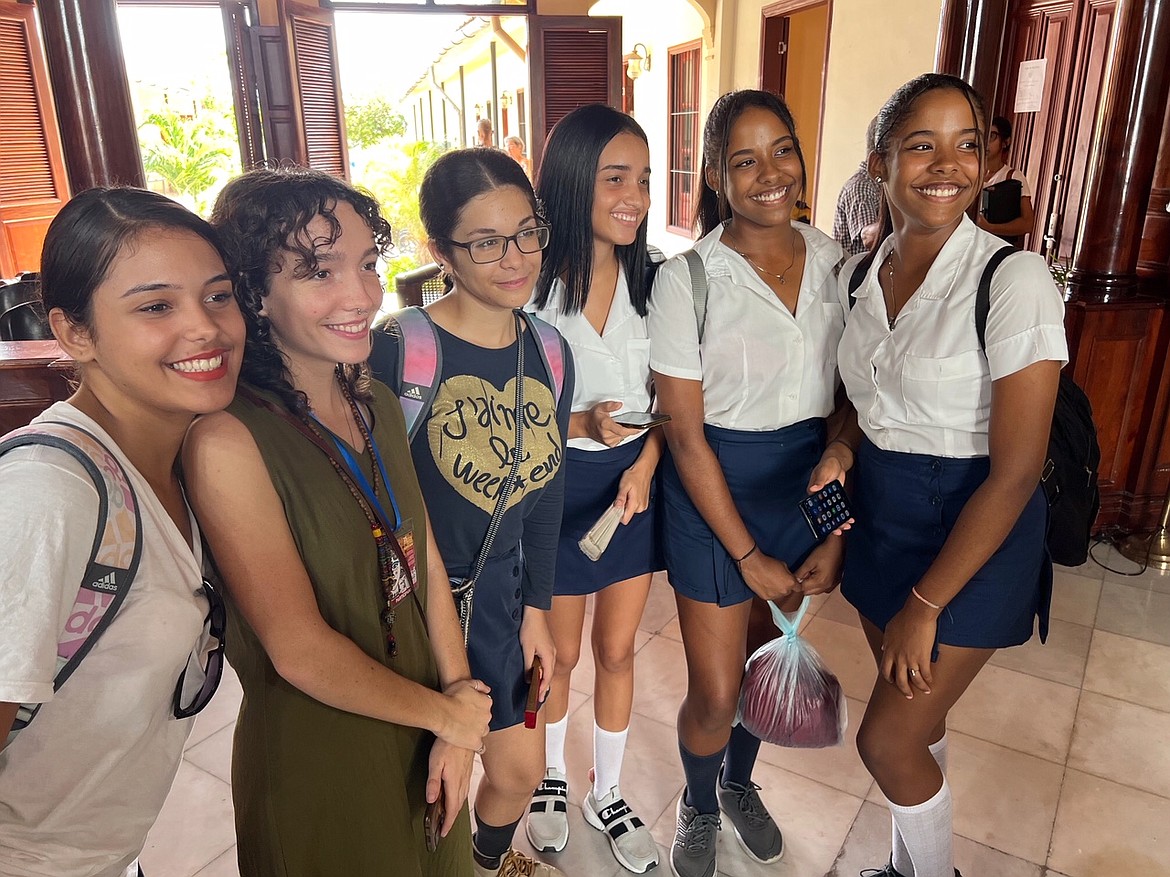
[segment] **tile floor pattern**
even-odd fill
[[[1077,569],[1057,568],[1050,640],[998,653],[951,714],[949,779],[955,792],[956,863],[968,877],[1154,877],[1170,874],[1170,574],[1152,572],[1130,579],[1090,563]],[[851,744],[826,751],[786,750],[765,744],[755,776],[767,804],[785,832],[787,851],[781,862],[765,867],[748,859],[728,830],[719,840],[719,871],[728,877],[763,875],[802,877],[854,877],[862,868],[883,866],[889,851],[889,820],[881,795],[857,757],[851,741],[873,683],[874,669],[854,612],[838,594],[816,599],[804,632],[840,678],[850,706]],[[199,717],[171,795],[149,839],[141,860],[149,877],[237,877],[229,784],[232,728],[241,692],[233,674],[228,676],[215,702]],[[674,716],[685,685],[685,665],[672,593],[663,576],[658,576],[639,632],[635,708],[623,778],[623,793],[663,847],[662,873],[669,873],[665,855],[673,833],[675,801],[684,782],[674,743]],[[567,750],[572,789],[570,846],[554,860],[569,877],[614,877],[626,873],[615,863],[602,836],[584,823],[576,798],[583,797],[591,753],[593,660],[586,654],[574,676]],[[1109,551],[1099,550],[1108,565],[1131,570],[1133,565]],[[517,842],[527,848],[521,829]]]

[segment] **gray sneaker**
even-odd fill
[[[721,823],[718,814],[701,814],[694,808],[685,803],[686,790],[684,787],[677,804],[677,827],[670,854],[670,864],[675,877],[714,877],[716,870],[716,842]]]
[[[721,771],[717,785],[717,796],[720,808],[730,821],[737,839],[750,857],[759,863],[770,863],[778,860],[783,856],[784,848],[783,838],[780,830],[768,812],[758,794],[759,786],[750,782],[746,787],[733,783],[724,784]]]

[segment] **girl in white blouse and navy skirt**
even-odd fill
[[[842,590],[857,609],[880,672],[857,737],[860,755],[888,800],[893,822],[891,860],[880,874],[896,877],[952,877],[952,796],[946,780],[946,715],[997,648],[1019,645],[1032,637],[1036,616],[1045,634],[1052,573],[1045,546],[1047,508],[1039,483],[1062,363],[1067,360],[1062,301],[1040,256],[1029,253],[1011,254],[993,274],[984,348],[977,334],[974,310],[980,276],[1002,241],[974,225],[965,213],[980,193],[987,126],[980,96],[961,79],[926,73],[897,90],[879,113],[868,168],[884,192],[882,232],[872,253],[852,259],[840,272],[840,295],[847,301],[849,280],[859,265],[864,272],[838,353],[841,373],[858,422],[827,449],[825,461],[851,467],[855,450],[854,514]]]
[[[585,821],[606,834],[615,857],[626,869],[640,874],[658,865],[658,849],[648,829],[625,802],[618,785],[632,708],[634,640],[654,571],[661,568],[651,488],[664,445],[660,429],[628,429],[615,421],[624,412],[647,412],[652,405],[646,313],[649,290],[645,218],[649,208],[649,150],[645,133],[633,118],[600,104],[580,107],[561,119],[549,135],[536,189],[554,231],[532,306],[539,317],[557,327],[573,349],[576,374],[565,466],[565,499],[550,625],[558,656],[546,712],[547,775],[533,798],[525,829],[534,848],[547,852],[563,850],[568,842],[566,743],[570,678],[580,653],[586,594],[595,594],[591,636],[595,662],[593,787],[583,800]],[[594,563],[583,554],[577,543],[612,505],[623,509],[621,523],[604,554]]]
[[[782,856],[783,838],[750,779],[760,741],[733,723],[747,651],[777,633],[770,620],[749,638],[753,598],[779,599],[821,592],[837,584],[843,540],[835,534],[817,546],[798,508],[825,445],[826,419],[833,411],[837,384],[836,349],[844,327],[844,309],[838,297],[835,271],[842,254],[836,241],[790,216],[805,186],[805,168],[792,116],[780,97],[759,91],[739,91],[719,98],[706,121],[699,226],[704,235],[693,249],[702,258],[708,290],[706,317],[697,317],[688,263],[680,256],[667,261],[658,272],[649,311],[651,364],[661,409],[674,419],[665,427],[669,450],[662,469],[664,554],[677,602],[688,671],[688,689],[678,715],[679,746],[687,784],[678,804],[678,827],[671,853],[672,868],[679,877],[711,877],[722,810],[751,858],[766,863]]]

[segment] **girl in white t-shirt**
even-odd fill
[[[546,733],[547,774],[534,796],[525,828],[537,850],[562,851],[568,841],[567,782],[564,750],[571,674],[580,654],[586,595],[595,594],[591,638],[595,661],[592,789],[582,803],[587,823],[605,832],[617,860],[630,871],[641,874],[658,864],[657,847],[647,826],[633,813],[621,795],[619,780],[632,708],[634,640],[649,592],[652,573],[661,566],[651,488],[665,442],[660,429],[625,428],[619,422],[622,413],[649,411],[652,404],[646,312],[649,291],[645,219],[649,209],[649,149],[645,133],[634,118],[598,103],[578,108],[559,121],[548,137],[536,191],[554,232],[530,309],[561,332],[572,348],[576,377],[565,462],[565,494],[550,626],[558,656],[549,700]],[[578,542],[612,505],[623,509],[621,523],[605,553],[595,562],[583,555]]]
[[[1040,482],[1061,366],[1067,359],[1062,301],[1040,256],[1028,253],[1009,255],[992,276],[984,345],[976,330],[975,301],[981,275],[1003,241],[975,227],[965,213],[981,190],[986,127],[982,101],[970,86],[955,77],[926,73],[897,90],[880,112],[868,168],[884,192],[882,230],[873,252],[847,262],[839,275],[843,299],[858,268],[862,274],[839,353],[840,371],[858,422],[826,451],[826,464],[856,465],[853,498],[857,521],[851,532],[841,591],[857,609],[880,672],[857,736],[861,757],[888,800],[893,820],[893,853],[882,875],[953,877],[951,792],[945,778],[947,714],[997,648],[1021,644],[1031,638],[1037,615],[1044,636],[1052,570],[1045,547],[1047,509]]]
[[[775,861],[783,854],[783,839],[750,778],[760,741],[739,726],[732,730],[746,654],[776,632],[770,618],[749,638],[752,603],[823,592],[836,585],[842,557],[841,536],[833,535],[817,546],[798,506],[825,446],[826,418],[834,411],[837,345],[844,327],[844,309],[837,295],[835,273],[842,251],[835,241],[804,223],[791,221],[793,208],[805,185],[805,168],[791,113],[779,97],[760,91],[740,91],[719,98],[706,121],[699,224],[704,236],[693,248],[702,261],[708,291],[706,312],[696,315],[694,285],[684,256],[669,259],[658,272],[649,309],[651,361],[660,407],[674,419],[665,427],[669,450],[662,467],[664,556],[675,592],[688,670],[688,689],[678,715],[679,744],[687,785],[678,803],[678,827],[671,853],[673,871],[681,877],[713,874],[721,810],[749,855],[759,862]]]
[[[65,205],[48,229],[41,260],[40,294],[55,338],[77,365],[81,385],[68,401],[55,404],[33,422],[69,423],[94,435],[123,466],[138,500],[143,546],[139,568],[116,616],[60,690],[54,693],[58,638],[73,610],[100,514],[98,492],[84,468],[63,450],[38,446],[16,448],[0,458],[0,707],[0,741],[8,734],[20,703],[42,703],[34,718],[0,753],[0,870],[3,874],[116,877],[137,872],[134,862],[171,786],[195,713],[214,692],[215,677],[195,695],[187,686],[177,697],[176,685],[193,657],[201,670],[218,666],[223,651],[202,663],[211,593],[203,589],[199,532],[184,497],[175,464],[184,434],[195,416],[224,408],[232,399],[244,348],[244,326],[213,230],[203,220],[160,194],[129,188],[88,190]]]

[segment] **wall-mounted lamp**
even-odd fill
[[[651,70],[651,58],[649,50],[645,44],[639,42],[634,44],[631,52],[622,57],[626,68],[626,75],[632,80],[639,78],[643,72]]]
[[[499,98],[499,107],[503,110],[507,110],[512,106],[513,98],[509,91],[504,91]]]

